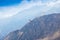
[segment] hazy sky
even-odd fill
[[[39,6],[40,8],[42,12],[47,11],[51,9],[53,8],[51,7],[55,7],[55,5],[59,4],[60,6],[60,0],[0,0],[0,18],[5,18],[10,17],[19,13],[20,12],[21,12],[27,9],[27,10],[30,9],[35,6]],[[41,6],[43,6],[43,8],[40,7]],[[29,13],[31,14],[30,11]],[[37,10],[36,8],[35,10]],[[57,7],[57,6],[56,5],[56,7]],[[46,10],[46,8],[47,8],[47,9]],[[35,11],[34,10],[34,12],[35,12]]]
[[[29,19],[33,19],[38,16],[46,15],[46,14],[52,14],[52,13],[60,13],[60,0],[0,0],[0,32],[2,32],[2,31],[6,31],[6,32],[9,31],[10,28],[12,32],[13,29],[18,29],[19,28],[19,26],[18,27],[14,27],[15,23],[17,23],[19,20],[21,23],[19,23],[20,26],[21,26],[27,23]],[[7,26],[9,24],[9,27]],[[17,25],[18,25],[18,24]],[[12,28],[12,29],[11,28]]]

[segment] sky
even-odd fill
[[[22,2],[22,0],[0,0],[0,6],[7,6],[16,5]]]
[[[29,19],[33,20],[36,16],[37,17],[50,14],[55,13],[60,13],[60,0],[0,0],[0,34],[3,30],[3,32],[8,32],[9,30],[9,32],[13,30],[20,29],[21,27],[20,28],[19,25],[21,26],[24,26],[28,21],[29,23]],[[15,26],[17,25],[18,25],[18,26],[18,27],[14,27]],[[20,22],[21,22],[21,23],[20,24]],[[10,29],[11,29],[11,30],[10,31]]]
[[[60,0],[0,0],[0,18],[7,18],[17,14],[22,11],[27,10],[25,9],[29,9],[35,6],[42,6],[48,8],[46,10],[41,8],[42,10],[40,11],[46,11],[52,9],[53,6],[54,8],[55,4],[59,4],[60,2]]]

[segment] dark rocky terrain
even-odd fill
[[[21,30],[17,30],[9,33],[4,39],[5,40],[60,40],[60,14],[51,14],[49,15],[45,15],[41,17],[37,18],[36,18],[25,25]]]

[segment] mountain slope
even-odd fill
[[[36,18],[33,20],[32,21],[30,20],[30,22],[28,23],[21,30],[16,30],[16,31],[10,33],[5,37],[4,40],[56,40],[57,39],[57,40],[60,40],[59,38],[60,38],[60,14],[51,14],[51,15],[46,15],[38,18]],[[57,34],[59,34],[57,35]],[[56,37],[57,36],[57,37]]]

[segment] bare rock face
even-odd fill
[[[4,40],[60,40],[60,14],[49,14],[51,15],[47,15],[37,18],[36,18],[25,25],[21,30],[17,30],[13,32],[12,32],[5,37]]]

